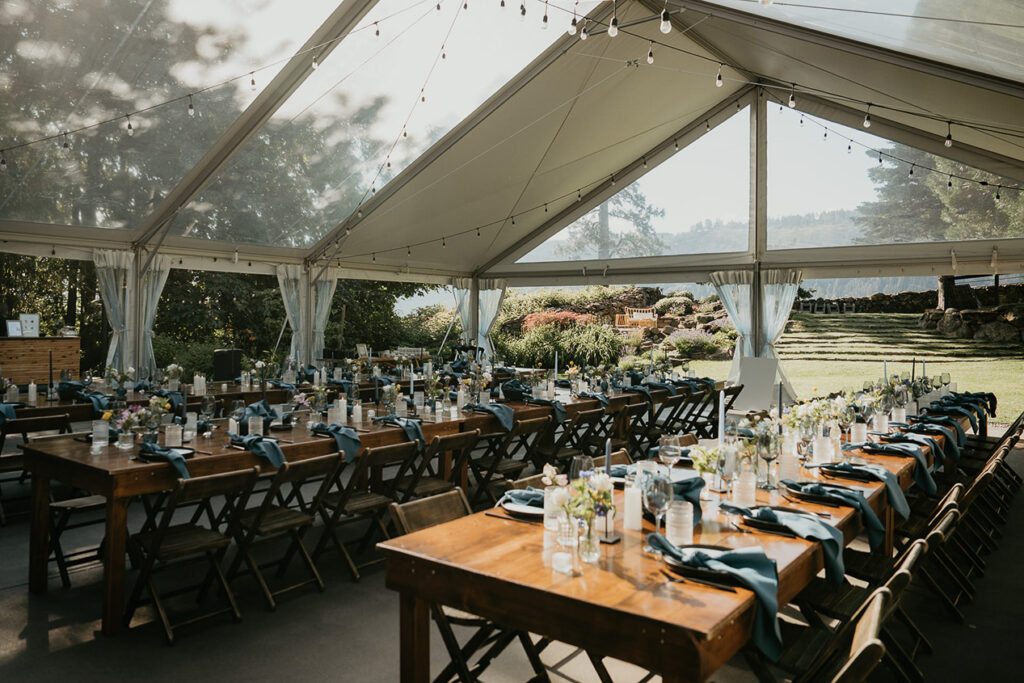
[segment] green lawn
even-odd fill
[[[970,340],[948,340],[937,334],[916,329],[917,315],[857,315],[840,316],[795,316],[781,344],[782,362],[800,398],[807,398],[840,390],[862,387],[864,381],[877,379],[883,374],[883,359],[888,360],[888,373],[910,372],[910,358],[918,359],[916,372],[920,373],[920,359],[926,358],[928,376],[949,372],[961,391],[994,391],[1000,400],[997,422],[1008,423],[1024,410],[1024,359],[1020,345],[997,345],[977,343]],[[729,361],[693,361],[691,366],[699,376],[726,377],[730,365]]]

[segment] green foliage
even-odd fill
[[[184,381],[190,381],[195,372],[202,372],[211,378],[213,370],[213,356],[215,348],[220,348],[219,344],[211,342],[182,341],[166,336],[154,335],[153,341],[155,358],[158,367],[162,368],[172,363],[176,363],[182,366]]]
[[[653,306],[659,315],[671,314],[672,315],[687,315],[693,312],[693,301],[692,296],[689,297],[681,296],[677,294],[660,300]]]
[[[652,223],[652,219],[664,217],[665,211],[650,204],[637,182],[628,186],[572,224],[566,231],[568,239],[554,250],[557,256],[572,260],[596,257],[600,259],[633,257],[663,254],[668,250],[668,246],[657,233]],[[622,227],[620,231],[613,230],[613,226]]]
[[[453,319],[455,323],[449,335],[450,340],[459,339],[462,332],[461,322],[454,308],[437,304],[418,308],[409,314],[399,319],[399,333],[395,345],[419,347],[426,347],[430,353],[435,352],[440,345]]]
[[[564,367],[571,361],[581,365],[615,362],[621,352],[622,342],[616,331],[604,325],[595,324],[562,326],[552,324],[538,326],[518,337],[495,334],[493,340],[499,354],[509,363],[524,367],[532,367],[540,364],[553,366],[556,349],[559,355],[560,366]]]
[[[616,294],[628,289],[627,287],[599,286],[590,286],[580,289],[573,290],[563,289],[544,289],[532,292],[509,292],[503,301],[498,319],[498,324],[506,320],[526,315],[530,313],[547,309],[560,309],[585,305],[610,298]]]
[[[681,329],[674,332],[665,339],[665,343],[674,347],[679,354],[688,359],[704,358],[715,353],[719,347],[719,341],[718,337],[704,330],[694,329]]]
[[[712,293],[700,299],[700,303],[713,303],[719,301],[719,297],[717,293]]]
[[[624,351],[631,354],[636,353],[643,342],[645,335],[643,330],[638,328],[639,329],[633,329],[621,336]]]

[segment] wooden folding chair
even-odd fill
[[[434,679],[435,683],[452,680],[453,675],[464,683],[477,681],[493,660],[515,639],[519,640],[535,673],[546,680],[546,673],[534,643],[526,632],[505,628],[491,621],[463,611],[432,603],[430,610],[452,662]],[[470,515],[472,511],[461,487],[451,491],[430,497],[401,504],[394,503],[391,507],[392,518],[399,534],[406,534]],[[453,625],[476,629],[465,644],[460,644],[453,630]],[[471,668],[470,661],[480,651],[484,652]]]
[[[258,468],[188,479],[179,479],[155,529],[130,536],[128,547],[134,565],[141,568],[124,614],[124,624],[128,626],[138,606],[143,604],[143,590],[147,589],[163,626],[168,643],[173,644],[175,628],[229,612],[237,622],[241,617],[234,595],[221,567],[224,555],[233,538],[231,533],[226,534],[191,522],[172,524],[172,519],[180,503],[218,496],[225,496],[234,499],[232,511],[228,518],[229,527],[237,523],[237,512],[243,509],[258,475]],[[171,621],[163,602],[166,598],[195,590],[203,595],[214,578],[218,580],[228,606],[218,610],[201,614],[175,624]],[[154,575],[172,566],[205,559],[209,566],[206,578],[199,584],[160,594],[154,582]]]
[[[540,436],[550,425],[551,415],[543,417],[516,421],[511,429],[493,451],[492,455],[469,459],[468,464],[476,480],[477,487],[472,500],[473,505],[479,504],[485,497],[489,497],[492,505],[499,500],[491,488],[503,481],[515,480],[519,475],[534,458],[534,449]]]
[[[584,455],[593,455],[596,451],[593,436],[598,428],[605,413],[604,409],[599,408],[591,410],[578,412],[564,425],[561,432],[555,437],[556,425],[552,422],[547,434],[543,437],[537,447],[536,452],[539,462],[533,463],[539,469],[546,463],[557,464],[571,461],[573,457]]]
[[[276,609],[276,596],[313,583],[320,591],[324,591],[324,581],[301,539],[312,525],[326,493],[335,484],[335,477],[341,461],[341,453],[335,453],[300,461],[283,463],[278,469],[260,505],[240,511],[234,531],[238,550],[226,575],[231,582],[238,576],[243,560],[256,580],[270,609]],[[274,590],[270,589],[262,572],[266,567],[277,566],[277,577],[283,576],[296,552],[301,557],[310,575],[308,579]],[[321,482],[307,512],[296,510],[280,503],[284,487],[289,486],[293,489],[316,479]],[[287,534],[291,539],[283,556],[273,561],[259,564],[252,555],[255,544]]]
[[[413,464],[411,473],[401,478],[398,482],[396,488],[399,494],[399,503],[405,503],[412,499],[432,496],[454,489],[461,481],[465,472],[467,459],[479,440],[480,430],[474,430],[448,435],[435,436]],[[444,459],[447,455],[449,471],[448,476],[444,476]]]
[[[321,507],[325,528],[312,554],[313,561],[317,560],[330,544],[342,554],[354,579],[358,581],[360,577],[359,568],[339,534],[340,527],[362,521],[368,522],[367,529],[360,542],[360,549],[367,547],[377,530],[386,538],[390,537],[384,518],[391,503],[397,502],[397,486],[419,454],[419,441],[410,441],[392,445],[366,449],[347,467],[340,468],[335,478],[340,481],[341,474],[346,470],[350,471],[350,479],[336,490],[329,492],[323,497]],[[384,469],[395,470],[392,477],[384,477]]]
[[[0,427],[0,452],[2,452],[7,437],[13,435],[20,435],[22,439],[22,446],[31,440],[32,436],[47,432],[55,432],[60,435],[70,434],[72,430],[69,415],[65,414],[47,416],[6,419]],[[24,456],[20,453],[0,456],[0,475],[16,474],[16,479],[23,481],[26,476],[24,469]],[[0,526],[6,526],[6,514],[3,502],[2,486],[0,486]],[[6,480],[0,478],[0,485]]]

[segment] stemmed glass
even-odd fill
[[[951,382],[951,373],[945,372],[940,375],[941,382],[944,387],[948,387]]]
[[[642,496],[645,509],[655,517],[656,523],[656,532],[660,533],[662,520],[674,495],[671,479],[660,474],[654,474],[644,478],[642,485]],[[643,550],[650,553],[661,554],[647,543],[646,543]]]
[[[849,437],[851,426],[855,422],[857,414],[855,406],[851,404],[846,404],[843,409],[839,411],[838,420],[841,431],[845,441],[850,441]]]
[[[574,481],[585,476],[589,476],[593,473],[594,467],[593,457],[582,455],[580,456],[574,456],[570,466],[570,481]]]
[[[764,483],[761,488],[768,491],[773,491],[777,488],[772,479],[772,463],[779,457],[781,449],[781,436],[777,434],[773,434],[764,439],[760,439],[758,443],[758,454],[761,459],[765,461],[766,471],[766,478]]]
[[[234,418],[241,429],[241,424],[244,418],[246,406],[245,401],[240,399],[233,400],[232,406],[231,417]]]
[[[202,397],[200,405],[200,412],[204,420],[208,422],[212,420],[216,415],[219,401],[215,396],[207,394]]]
[[[671,477],[671,470],[681,458],[682,454],[678,435],[664,435],[659,440],[659,446],[658,455],[660,462],[668,468],[667,473]]]

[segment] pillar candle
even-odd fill
[[[884,359],[883,362],[883,379],[884,377],[886,384],[889,381],[887,371],[887,363]]]
[[[558,352],[556,349],[554,359],[554,373],[557,380],[558,372]]]
[[[724,390],[719,394],[718,407],[718,447],[721,448],[724,442],[725,416],[724,397]]]
[[[608,476],[611,476],[612,465],[611,456],[611,440],[606,438],[605,449],[605,459],[606,469]]]

